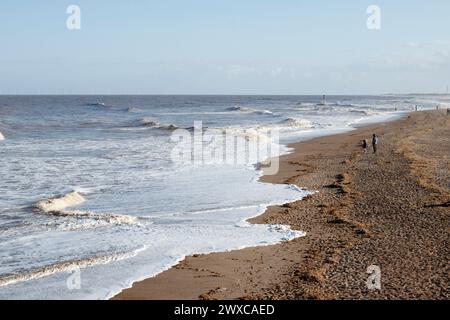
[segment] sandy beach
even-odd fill
[[[294,152],[281,158],[281,167],[277,176],[263,176],[262,181],[272,183],[289,183],[318,192],[298,202],[270,208],[262,215],[251,220],[252,223],[285,224],[307,233],[305,237],[271,246],[250,248],[230,252],[190,256],[177,265],[153,278],[138,282],[118,295],[113,299],[448,299],[450,295],[448,285],[450,177],[450,118],[444,110],[413,113],[398,121],[365,126],[350,132],[293,144]],[[381,290],[369,290],[366,284],[368,266],[378,266],[381,272]],[[376,132],[380,139],[379,152],[373,155],[371,146],[366,154],[361,147],[361,140],[370,138]]]

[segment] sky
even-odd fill
[[[305,1],[299,0],[73,0],[2,0],[0,4],[0,94],[294,94],[371,94],[423,92],[430,93],[444,92],[450,83],[450,0],[340,0]],[[81,30],[69,30],[65,24],[70,15],[66,12],[68,5],[78,5],[81,11]],[[375,4],[381,9],[380,30],[369,30],[367,7]]]

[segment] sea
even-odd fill
[[[449,96],[429,95],[340,96],[254,96],[14,96],[0,95],[0,299],[108,299],[139,280],[154,276],[173,266],[188,255],[227,251],[248,247],[269,245],[309,235],[305,232],[282,225],[253,225],[246,220],[264,212],[268,206],[296,201],[315,191],[292,185],[262,183],[260,165],[270,159],[293,151],[287,145],[291,142],[352,130],[360,125],[397,119],[418,107],[419,110],[450,107]],[[214,132],[218,135],[228,134],[242,138],[247,149],[264,140],[275,152],[260,154],[245,161],[227,162],[180,161],[175,156],[180,136],[193,136],[197,133]],[[223,159],[238,149],[220,148],[217,157]],[[269,136],[267,131],[276,131],[277,135]],[[203,145],[211,142],[200,140]]]

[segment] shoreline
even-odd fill
[[[396,130],[404,131],[405,127],[412,129],[409,122],[438,113],[431,111],[408,114],[398,120],[367,124],[345,132],[289,144],[288,148],[294,148],[293,152],[280,157],[280,172],[274,176],[261,176],[260,181],[270,183],[293,184],[301,188],[320,191],[299,201],[278,206],[270,206],[262,215],[246,220],[251,223],[278,224],[288,225],[294,230],[306,230],[306,236],[273,245],[253,247],[221,253],[213,253],[189,256],[176,265],[154,277],[133,283],[131,288],[125,289],[112,299],[295,299],[310,298],[319,299],[342,298],[362,298],[360,287],[354,295],[345,294],[347,290],[335,285],[328,286],[329,273],[338,267],[340,258],[346,253],[372,237],[373,232],[369,223],[356,216],[348,209],[359,196],[357,191],[352,190],[352,174],[341,172],[344,167],[360,160],[362,151],[355,144],[360,137],[370,137],[369,133],[373,131],[387,135]],[[365,292],[371,298],[382,298],[371,292]]]

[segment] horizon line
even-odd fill
[[[450,95],[449,93],[443,92],[424,92],[394,93],[382,93],[360,94],[347,94],[343,93],[335,94],[314,93],[308,94],[284,94],[280,93],[274,94],[258,94],[252,93],[247,94],[209,93],[0,93],[0,96],[324,96],[379,96],[402,95]]]

